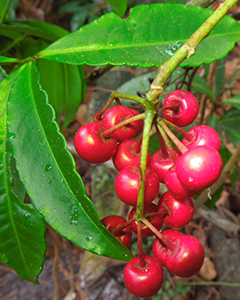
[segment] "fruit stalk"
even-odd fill
[[[114,91],[113,93],[112,91],[111,98],[121,98],[135,101],[143,105],[144,105],[145,99],[144,99],[140,97],[128,94],[123,94],[117,91]]]
[[[142,146],[141,151],[140,168],[141,172],[140,173],[140,179],[138,195],[137,206],[136,215],[137,219],[142,219],[144,216],[144,194],[145,184],[146,170],[147,160],[148,148],[150,136],[150,132],[155,115],[155,110],[146,110],[145,116],[143,133],[142,138]]]

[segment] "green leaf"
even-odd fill
[[[20,72],[16,71],[0,83],[0,113],[1,117],[0,136],[0,191],[0,259],[5,263],[12,268],[24,279],[37,284],[37,278],[42,269],[42,266],[45,259],[46,244],[45,241],[45,224],[41,216],[32,205],[28,205],[21,203],[13,191],[13,184],[10,169],[11,150],[8,139],[7,122],[7,102],[9,98],[12,87],[16,78]]]
[[[222,104],[227,105],[231,105],[236,108],[240,110],[240,94],[238,94],[230,98],[223,101]]]
[[[75,12],[70,22],[71,31],[75,31],[82,27],[86,21],[89,14],[91,10],[92,6],[91,4],[86,4],[88,5],[83,6]]]
[[[108,3],[111,4],[115,11],[122,17],[126,13],[128,0],[104,0]]]
[[[54,115],[52,107],[47,103],[46,94],[40,87],[38,78],[39,74],[34,63],[30,63],[21,67],[21,71],[14,83],[10,96],[8,108],[9,120],[9,130],[12,136],[11,140],[20,177],[23,182],[27,192],[36,208],[42,215],[46,221],[61,235],[67,238],[79,247],[97,254],[123,260],[128,260],[132,258],[131,252],[111,235],[108,231],[101,223],[96,210],[90,199],[87,197],[85,188],[78,173],[76,171],[75,164],[72,156],[67,149],[66,141],[60,132],[57,124],[54,119]]]
[[[60,39],[48,47],[37,55],[38,58],[45,58],[50,60],[72,64],[105,65],[108,64],[117,65],[121,65],[125,64],[134,66],[138,65],[143,67],[158,66],[163,63],[178,50],[181,45],[189,38],[212,13],[211,11],[197,7],[171,4],[153,4],[151,5],[140,5],[132,9],[129,17],[123,20],[114,13],[107,14],[92,23],[82,27],[79,31],[70,34]],[[216,26],[210,34],[199,46],[194,55],[183,62],[182,66],[198,66],[204,63],[210,63],[225,56],[234,46],[235,42],[239,41],[240,31],[240,24],[230,17],[225,16],[221,22]]]
[[[224,113],[220,120],[220,125],[221,123],[222,128],[226,133],[228,137],[235,147],[237,146],[240,140],[240,133],[237,129],[238,124],[240,124],[240,110],[233,108],[231,108],[231,109]]]
[[[20,62],[20,60],[16,58],[12,58],[3,56],[0,55],[0,62],[1,64],[10,63],[16,63]]]
[[[63,127],[66,127],[74,118],[80,105],[84,99],[85,95],[85,81],[82,75],[84,73],[83,66],[78,66],[58,63],[49,61],[43,59],[38,61],[38,68],[40,75],[40,83],[42,87],[48,94],[49,102],[53,107],[56,113],[56,118],[59,124],[60,123],[61,117],[65,111],[65,118],[64,122]]]
[[[69,33],[68,32],[68,31],[64,29],[63,28],[53,24],[44,22],[27,20],[26,21],[20,20],[16,20],[18,21],[13,21],[3,24],[2,27],[3,29],[7,29],[15,31],[22,33],[24,33],[37,37],[45,39],[50,41],[54,41],[63,36]],[[1,35],[1,31],[0,29],[0,33]]]
[[[14,157],[12,156],[10,160],[10,168],[12,176],[13,186],[13,190],[14,192],[21,202],[24,202],[26,198],[26,191],[21,180],[20,179],[18,171],[16,167],[16,163]]]

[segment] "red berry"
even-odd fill
[[[198,194],[201,191],[191,190],[186,188],[179,180],[177,176],[176,170],[175,166],[172,166],[168,171],[166,175],[165,182],[165,184],[169,191],[174,197],[184,199],[182,198],[187,198],[192,197]]]
[[[102,138],[102,132],[107,129],[104,125],[99,122],[91,122],[82,126],[77,132],[75,136],[74,142],[75,148],[80,157],[86,161],[92,163],[96,163],[96,164],[105,162],[111,158],[112,158],[115,153],[117,149],[117,141],[112,138]]]
[[[107,128],[111,128],[117,125],[121,122],[134,116],[140,113],[132,109],[122,106],[117,106],[109,109],[104,115],[102,119],[102,124],[104,124]],[[114,131],[111,135],[111,137],[112,137],[118,141],[122,141],[126,139],[130,139],[136,137],[143,128],[142,127],[142,122],[141,120],[139,121],[135,121],[124,126]]]
[[[166,267],[167,255],[169,249],[166,244],[162,241],[157,238],[156,238],[153,243],[152,250],[153,250],[153,254],[159,261],[164,267]],[[166,239],[172,243],[173,242],[179,238],[179,237],[184,234],[179,231],[171,229],[169,229],[164,231],[163,230],[162,234]]]
[[[188,126],[189,125],[196,119],[199,109],[198,102],[194,95],[187,91],[183,90],[175,90],[168,95],[163,104],[163,108],[164,107],[175,105],[176,105],[180,106],[179,107],[176,113],[172,110],[166,109],[163,113],[166,119],[167,120],[171,122],[180,127]]]
[[[145,255],[143,257],[146,263],[144,267],[139,266],[139,257],[136,257],[129,261],[124,270],[123,277],[126,288],[134,295],[138,297],[144,298],[154,296],[159,290],[162,286],[164,277],[162,268],[160,264],[157,259],[151,256]]]
[[[198,146],[191,149],[182,155],[178,160],[176,164],[176,170],[177,176],[181,183],[186,186],[187,189],[198,190],[202,190],[210,186],[218,179],[221,174],[223,163],[220,155],[217,150],[211,147],[205,146]]]
[[[191,221],[194,214],[194,204],[191,198],[179,199],[175,198],[170,192],[165,192],[159,200],[158,207],[159,210],[165,208],[169,209],[169,214],[164,218],[163,222],[168,226],[174,228],[180,228],[185,226]]]
[[[158,176],[160,182],[164,183],[167,172],[171,167],[174,163],[173,159],[172,158],[168,149],[166,149],[167,153],[167,155],[164,155],[161,149],[156,152],[153,155],[150,162],[150,167]],[[181,156],[181,152],[177,149],[174,148],[174,152],[175,152],[177,157],[179,157]]]
[[[119,241],[127,247],[128,247],[131,241],[132,236],[132,232],[130,226],[127,227],[123,229],[119,232],[116,230],[120,227],[121,227],[126,224],[127,221],[122,217],[120,216],[115,215],[111,215],[106,217],[101,220],[102,224],[107,228],[109,232],[115,236]]]
[[[196,274],[200,269],[203,263],[204,259],[204,250],[200,242],[194,237],[190,235],[183,235],[178,238],[178,244],[175,251],[168,251],[167,261],[166,259],[167,268],[174,274],[180,277],[190,277]]]
[[[121,170],[118,174],[115,181],[115,190],[117,195],[121,201],[129,205],[134,206],[137,204],[138,192],[140,176],[140,167],[136,166],[130,166]],[[152,170],[148,169],[146,171],[145,189],[144,198],[145,203],[150,203],[158,196],[159,190],[159,181],[157,176]]]
[[[190,134],[193,138],[188,139],[185,137],[183,138],[182,143],[190,149],[197,146],[203,146],[203,145],[212,147],[216,149],[218,151],[220,151],[221,147],[221,141],[220,137],[216,131],[212,128],[206,125],[197,125],[199,126],[195,126],[188,131],[188,137]]]
[[[135,165],[139,165],[141,156],[141,152],[139,147],[135,146],[138,145],[138,141],[132,139],[128,139],[119,143],[117,150],[114,156],[113,157],[113,161],[114,165],[118,171],[119,171],[128,166]],[[150,154],[148,150],[147,161],[147,165],[149,165],[150,159]]]
[[[158,230],[159,230],[162,228],[163,222],[163,216],[161,215],[157,215],[155,216],[151,216],[147,218],[152,225]],[[158,206],[153,203],[149,203],[151,204],[145,205],[144,210],[145,215],[147,213],[158,212]],[[155,235],[153,233],[145,224],[141,223],[142,235],[142,236],[147,237]],[[134,232],[137,234],[138,228],[138,222],[136,221],[130,224],[133,231]],[[136,207],[137,206],[133,207],[129,214],[129,220],[133,219],[135,215],[136,211]]]

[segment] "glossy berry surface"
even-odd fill
[[[170,152],[167,148],[166,150],[167,154],[163,153],[163,152],[161,149],[156,152],[153,155],[150,162],[150,167],[158,176],[160,182],[164,183],[165,181],[166,175],[169,169],[173,166],[174,162],[170,154]],[[176,157],[180,157],[181,156],[181,152],[177,149],[174,148],[174,151],[176,155]]]
[[[184,137],[182,141],[183,144],[189,148],[187,149],[191,149],[197,146],[203,146],[203,145],[212,147],[216,149],[218,151],[220,151],[221,147],[221,140],[219,134],[212,128],[206,125],[197,125],[199,126],[195,126],[188,131],[187,133],[191,135],[192,137],[188,139],[189,138]]]
[[[210,186],[218,179],[221,174],[223,163],[220,155],[217,150],[211,147],[205,146],[197,146],[183,154],[178,160],[176,164],[176,171],[178,178],[181,182],[186,188],[194,190],[202,190]]]
[[[111,128],[117,125],[121,122],[127,119],[139,114],[137,111],[123,106],[117,106],[109,109],[104,115],[102,119],[102,124],[106,126],[107,128]],[[111,138],[112,137],[118,141],[122,141],[126,139],[130,139],[136,137],[142,130],[142,124],[143,126],[142,120],[138,121],[135,121],[120,128],[115,131],[111,134]]]
[[[140,147],[138,147],[138,141],[132,139],[128,139],[119,143],[117,150],[114,156],[113,157],[113,161],[114,165],[118,171],[119,171],[126,167],[133,165],[139,165],[140,161],[141,154]],[[147,159],[147,166],[149,165],[150,161],[150,154],[148,150]]]
[[[169,250],[168,246],[162,241],[157,238],[156,238],[153,243],[152,249],[153,253],[153,254],[159,261],[162,265],[162,266],[166,267],[167,256],[169,251]],[[184,234],[179,231],[171,229],[168,229],[164,231],[163,230],[162,234],[166,239],[172,243],[178,239],[178,238]]]
[[[158,230],[159,230],[162,228],[163,222],[163,217],[162,215],[159,215],[155,216],[151,216],[147,218],[152,225]],[[153,203],[149,203],[151,204],[145,205],[144,210],[145,215],[147,213],[157,212],[158,210],[158,206]],[[142,235],[142,236],[147,237],[155,235],[153,233],[145,224],[141,223]],[[132,223],[131,226],[132,231],[136,233],[137,235],[138,229],[138,222],[136,221]],[[136,207],[137,206],[133,207],[129,214],[129,220],[133,219],[135,215],[136,211]]]
[[[140,167],[136,166],[130,166],[121,170],[118,174],[115,181],[115,190],[118,197],[121,201],[129,205],[133,206],[137,205],[138,191],[140,176]],[[151,170],[147,168],[146,173],[145,187],[144,198],[145,203],[150,203],[158,196],[159,190],[159,181],[157,175]]]
[[[164,277],[162,268],[160,264],[157,259],[151,256],[145,255],[143,257],[146,263],[145,267],[139,267],[139,257],[136,257],[129,261],[124,270],[123,277],[126,288],[134,295],[138,297],[145,298],[153,296],[158,292],[162,285]]]
[[[180,127],[182,127],[190,125],[196,118],[198,114],[199,108],[198,102],[194,95],[187,91],[183,90],[175,90],[168,95],[163,104],[163,107],[165,107],[173,105],[178,105],[179,107],[176,113],[172,110],[168,110],[168,109],[163,112],[165,118],[169,121]]]
[[[169,255],[166,261],[167,267],[172,273],[180,277],[190,277],[196,274],[200,269],[203,263],[204,259],[204,250],[200,242],[194,237],[190,235],[183,235],[178,238],[178,245],[175,251],[172,251],[171,255]]]
[[[165,184],[168,189],[168,190],[174,197],[184,199],[182,198],[187,198],[192,197],[198,194],[201,191],[191,190],[186,188],[179,180],[177,176],[176,170],[175,166],[172,166],[168,171],[166,175],[165,182]]]
[[[101,223],[107,228],[109,232],[115,236],[119,241],[127,247],[128,247],[131,241],[132,235],[132,231],[129,225],[128,227],[127,227],[123,229],[120,232],[116,230],[127,223],[125,222],[127,222],[123,217],[115,215],[111,215],[106,217],[101,220]]]
[[[75,148],[80,157],[86,161],[90,163],[94,163],[96,164],[105,162],[113,157],[117,149],[117,141],[112,138],[103,138],[102,135],[103,131],[107,129],[104,125],[99,122],[91,122],[82,126],[77,132],[75,136],[74,143]]]
[[[174,197],[170,192],[165,192],[159,200],[158,207],[159,210],[165,208],[169,209],[169,215],[166,216],[163,221],[167,226],[174,228],[180,228],[185,226],[191,221],[194,214],[194,204],[191,198],[179,199]]]

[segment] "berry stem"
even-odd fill
[[[169,126],[181,134],[189,141],[191,141],[193,137],[193,135],[187,132],[181,128],[176,125],[165,119],[162,121],[166,122],[164,123]]]
[[[160,109],[158,113],[159,113],[160,116],[163,112],[163,111],[167,110],[171,110],[175,112],[176,113],[178,113],[180,105],[180,103],[175,103],[177,104],[167,106]]]
[[[113,93],[112,91],[111,98],[121,98],[135,101],[143,105],[144,105],[145,101],[146,100],[142,98],[137,96],[127,94],[123,94],[117,91],[114,91]]]
[[[132,218],[132,219],[128,221],[123,225],[122,226],[118,225],[114,231],[114,236],[118,236],[122,235],[122,231],[129,226],[134,222],[136,221],[136,218]]]
[[[176,251],[177,247],[177,245],[173,243],[158,231],[148,220],[144,218],[140,221],[145,224],[155,235],[161,242],[165,248],[166,247],[169,248],[172,252]]]
[[[157,125],[158,131],[160,132],[166,144],[172,158],[175,164],[177,160],[177,157],[175,151],[174,151],[172,146],[168,138],[168,137],[162,127],[158,124]]]
[[[168,127],[164,121],[164,120],[157,119],[159,124],[162,128],[175,144],[182,153],[184,153],[188,151],[188,148],[184,145],[182,143],[174,134]]]
[[[159,130],[157,126],[156,127],[157,133],[160,144],[160,147],[162,151],[162,155],[164,159],[166,159],[170,156],[169,155],[166,149],[163,137]]]
[[[142,114],[134,116],[135,117],[128,118],[118,124],[117,125],[102,132],[102,137],[105,138],[106,138],[111,134],[118,129],[135,121],[140,120],[145,118],[145,113],[142,113]]]
[[[140,152],[140,150],[142,142],[142,134],[140,137],[136,142],[133,148],[133,152],[138,153]]]
[[[137,233],[138,241],[138,247],[139,261],[139,265],[142,269],[143,268],[146,266],[146,261],[145,263],[144,257],[142,243],[142,232],[141,223],[142,222],[138,221],[138,229]]]
[[[111,104],[114,100],[118,103],[117,104],[121,106],[121,102],[120,102],[119,98],[113,98],[111,97],[107,102],[104,107],[99,111],[101,112],[96,113],[94,116],[92,115],[94,121],[100,121],[102,116],[105,112],[107,109]]]
[[[141,155],[140,164],[140,177],[139,184],[138,197],[136,211],[136,215],[137,219],[142,219],[144,216],[144,194],[145,184],[146,170],[147,160],[148,148],[150,136],[150,129],[151,131],[153,121],[155,117],[156,111],[152,105],[151,110],[146,110],[144,124],[142,139]]]
[[[161,209],[157,212],[146,213],[146,218],[154,216],[161,216],[159,215],[163,216],[163,218],[167,216],[168,214],[169,216],[169,210],[167,208],[163,208]]]

